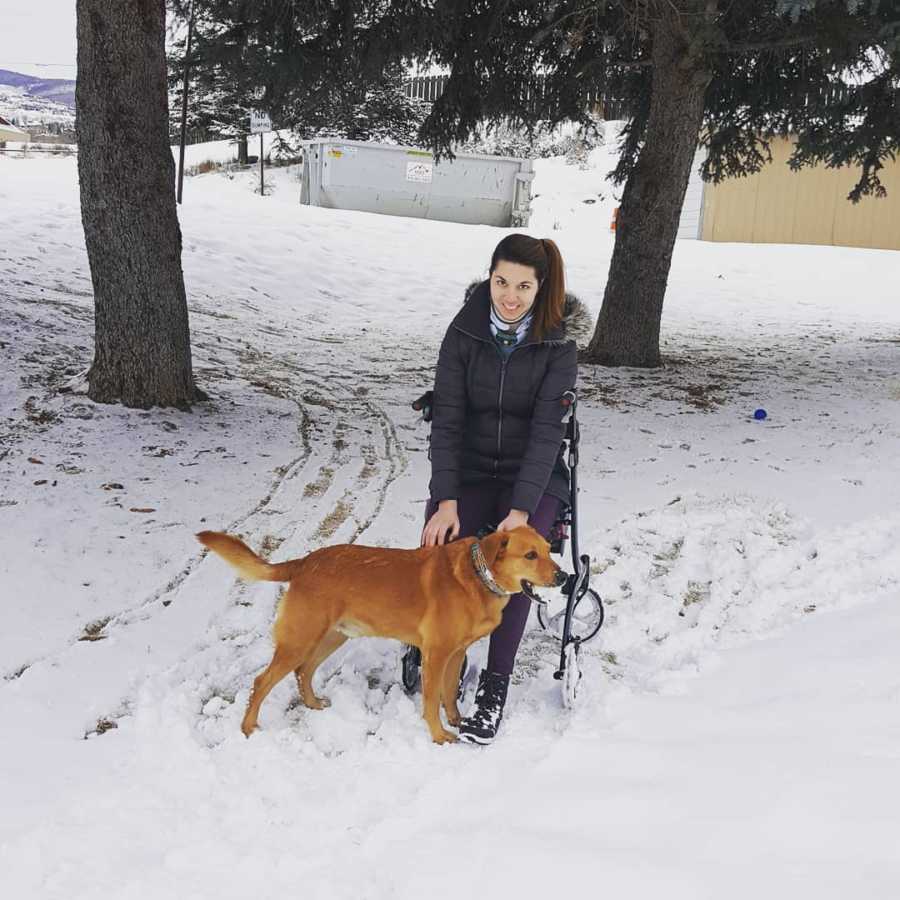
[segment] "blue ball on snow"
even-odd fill
[[[759,421],[767,419],[767,414],[766,410],[762,408],[759,408],[754,411],[753,415],[754,419]]]

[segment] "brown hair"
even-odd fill
[[[540,283],[534,306],[534,316],[531,331],[536,340],[542,340],[548,332],[559,327],[563,319],[565,296],[565,282],[563,261],[556,243],[549,239],[538,239],[519,233],[509,235],[499,242],[493,253],[489,270],[491,275],[500,261],[533,267]]]

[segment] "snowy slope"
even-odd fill
[[[0,115],[23,127],[51,123],[61,124],[74,128],[75,117],[74,104],[74,92],[75,82],[59,79],[41,79],[0,69]]]
[[[7,87],[17,87],[23,89],[30,97],[52,99],[56,102],[68,107],[74,112],[74,105],[75,81],[61,78],[50,78],[42,76],[34,76],[0,67],[0,85]]]
[[[334,707],[318,714],[296,707],[296,687],[285,680],[270,696],[252,741],[237,731],[252,677],[268,660],[276,585],[237,585],[220,559],[205,557],[191,535],[201,528],[228,528],[280,560],[340,540],[407,547],[417,543],[427,482],[424,434],[406,403],[430,384],[438,343],[468,281],[481,275],[502,230],[300,207],[294,172],[271,171],[272,195],[254,195],[254,173],[188,178],[181,215],[196,374],[213,399],[189,413],[97,407],[77,391],[77,375],[91,361],[91,287],[80,227],[75,160],[2,158],[0,186],[8,237],[0,247],[0,594],[5,626],[0,635],[3,795],[0,865],[13,896],[30,898],[303,896],[315,898],[451,897],[462,891],[535,898],[563,888],[633,897],[895,898],[900,881],[897,840],[900,551],[900,308],[900,254],[856,249],[678,243],[663,324],[666,367],[655,372],[582,368],[582,528],[610,614],[601,639],[585,648],[585,694],[572,714],[559,708],[553,639],[533,629],[523,645],[502,738],[490,749],[431,746],[417,706],[397,685],[398,644],[375,640],[351,642],[323,667],[320,686]],[[538,160],[533,233],[557,239],[567,260],[570,287],[598,312],[612,243],[607,230],[613,200],[600,150],[592,172]]]

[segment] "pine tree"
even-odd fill
[[[228,137],[246,133],[250,108],[263,108],[270,114],[275,128],[289,128],[301,139],[322,135],[355,140],[383,140],[405,143],[413,142],[431,106],[404,94],[403,69],[396,59],[372,67],[353,57],[351,35],[346,30],[349,21],[340,2],[271,2],[248,3],[243,0],[193,0],[194,40],[190,56],[192,77],[189,89],[189,127],[209,130]],[[179,110],[185,50],[183,35],[171,46],[169,60],[173,112]],[[172,0],[175,19],[185,23],[191,8],[190,0]]]
[[[709,150],[702,177],[714,180],[757,172],[769,158],[769,139],[791,132],[798,136],[792,167],[823,161],[829,165],[860,164],[861,176],[849,199],[884,191],[877,174],[884,160],[896,155],[900,138],[900,106],[897,87],[900,74],[900,3],[896,0],[602,0],[538,0],[511,5],[472,0],[436,0],[433,11],[402,27],[400,40],[408,52],[418,45],[451,70],[449,83],[422,129],[421,140],[444,152],[483,121],[510,117],[527,129],[539,118],[583,120],[590,96],[598,91],[624,102],[629,115],[614,179],[624,185],[613,256],[596,330],[585,360],[610,365],[655,366],[660,362],[659,337],[662,308],[683,199],[698,141]],[[414,4],[395,2],[393,8],[415,19]],[[373,31],[369,46],[379,47]]]

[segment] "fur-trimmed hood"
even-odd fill
[[[565,297],[563,319],[560,332],[549,337],[550,342],[574,340],[579,347],[585,346],[593,334],[594,324],[592,316],[586,305],[577,296],[570,292],[566,292]],[[466,289],[463,301],[464,307],[472,299],[483,291],[489,295],[489,281],[472,281]]]

